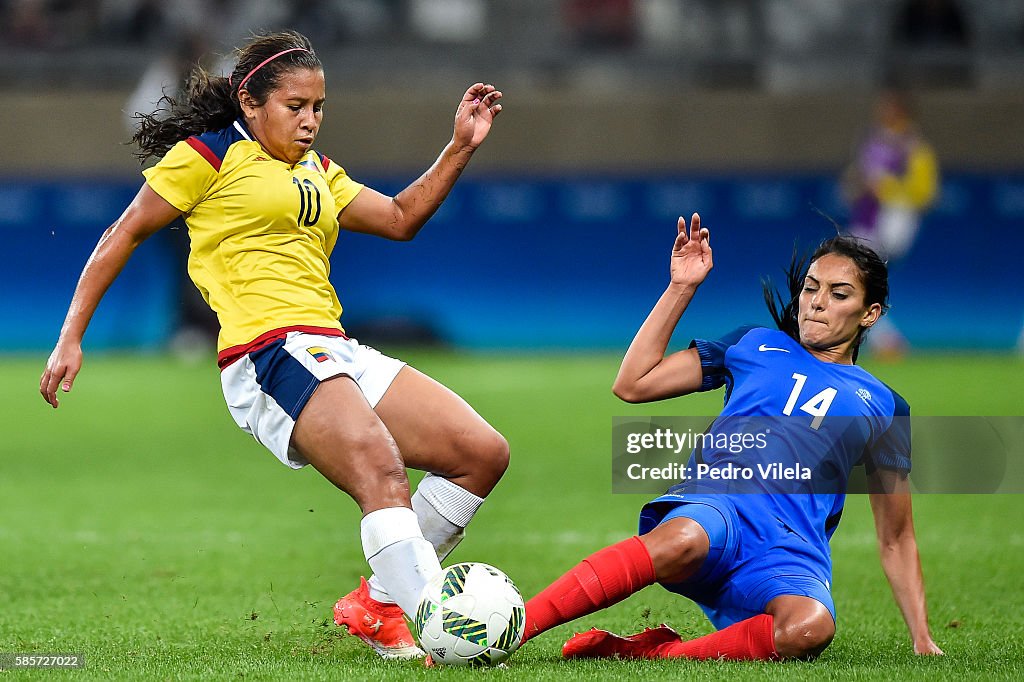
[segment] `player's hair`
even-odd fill
[[[143,161],[152,156],[163,156],[174,144],[191,136],[228,127],[242,114],[239,102],[239,89],[246,90],[258,106],[265,103],[267,98],[279,85],[282,75],[295,68],[322,70],[322,65],[306,37],[293,30],[254,36],[247,44],[237,50],[237,61],[231,75],[226,77],[211,74],[198,65],[193,69],[184,94],[180,100],[167,95],[161,98],[158,110],[150,114],[142,113],[135,114],[141,123],[132,140],[140,148],[136,155]]]
[[[825,255],[834,254],[849,258],[858,269],[865,289],[865,305],[879,303],[883,316],[889,308],[888,266],[877,253],[860,240],[850,236],[838,235],[821,242],[817,248],[809,257],[799,255],[795,248],[790,264],[785,270],[788,298],[783,296],[768,279],[762,280],[763,295],[771,316],[780,330],[799,342],[799,327],[798,318],[799,298],[809,266]],[[867,328],[861,328],[854,342],[853,361],[856,362],[860,346],[867,332]]]

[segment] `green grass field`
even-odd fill
[[[169,357],[89,357],[74,391],[55,412],[36,393],[44,358],[0,359],[0,410],[4,425],[0,458],[0,652],[82,652],[88,662],[83,670],[0,672],[11,679],[58,675],[71,679],[483,679],[561,680],[604,679],[1024,679],[1024,496],[921,495],[914,502],[934,638],[947,654],[944,658],[916,658],[881,570],[866,497],[852,496],[833,544],[839,629],[832,647],[815,663],[562,662],[560,646],[572,632],[594,626],[628,632],[665,621],[692,637],[711,630],[697,606],[653,586],[609,610],[549,632],[515,655],[506,670],[423,669],[417,662],[385,663],[332,624],[331,605],[367,571],[359,547],[357,507],[311,470],[289,471],[233,425],[223,404],[215,366],[185,366]],[[612,415],[717,414],[721,393],[647,406],[621,405],[608,390],[619,356],[473,356],[410,352],[404,356],[463,395],[510,440],[514,457],[510,471],[482,510],[452,560],[482,560],[507,570],[527,598],[588,553],[635,532],[636,513],[646,497],[611,495],[610,428]],[[902,393],[920,415],[1004,415],[1024,413],[1024,360],[1011,357],[934,356],[868,367]]]

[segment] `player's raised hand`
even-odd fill
[[[712,252],[709,242],[709,229],[701,227],[700,214],[694,213],[691,219],[688,233],[686,219],[680,215],[677,222],[678,233],[672,250],[671,271],[671,279],[674,284],[695,287],[702,283],[713,266]]]
[[[499,102],[503,94],[490,84],[476,83],[467,90],[459,104],[455,117],[453,141],[457,146],[474,150],[482,143],[489,133],[493,121],[502,110],[502,106]]]
[[[57,394],[58,387],[66,393],[71,391],[75,379],[81,368],[83,358],[80,345],[72,344],[67,346],[62,342],[58,342],[47,363],[46,368],[40,380],[40,392],[46,402],[56,409],[59,405]]]

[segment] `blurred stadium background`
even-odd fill
[[[79,270],[101,231],[114,219],[142,181],[128,139],[130,109],[142,108],[160,83],[173,94],[182,64],[201,52],[225,55],[251,31],[291,26],[310,35],[327,68],[329,104],[318,146],[356,177],[385,191],[399,189],[425,168],[447,139],[454,104],[465,85],[485,78],[506,92],[506,114],[440,213],[411,246],[345,235],[334,254],[335,279],[350,332],[371,342],[434,340],[465,348],[622,349],[662,286],[675,215],[699,210],[713,230],[717,259],[712,295],[699,298],[689,320],[710,335],[742,321],[764,321],[758,290],[761,275],[778,275],[796,240],[808,246],[833,229],[816,209],[843,223],[848,216],[837,179],[870,119],[873,96],[884,83],[898,82],[912,89],[922,130],[936,149],[943,173],[940,196],[910,253],[894,270],[893,318],[915,348],[1012,350],[1024,319],[1024,276],[1017,263],[1024,235],[1024,3],[1009,0],[338,0],[321,2],[89,0],[4,0],[0,2],[0,226],[8,242],[0,301],[2,351],[43,351],[53,342]],[[89,348],[160,349],[172,338],[182,321],[181,236],[166,230],[140,250],[101,308],[86,340]]]
[[[779,277],[796,240],[807,247],[835,229],[818,211],[846,223],[839,179],[867,125],[878,88],[897,81],[912,90],[921,127],[942,167],[941,193],[909,253],[893,268],[893,316],[913,350],[901,364],[867,366],[903,393],[922,415],[1021,415],[1024,359],[1014,356],[1024,317],[1024,4],[1018,0],[266,0],[0,0],[0,260],[0,418],[7,428],[0,449],[0,652],[83,651],[90,662],[81,679],[437,679],[438,671],[379,664],[368,650],[329,625],[330,604],[367,570],[358,548],[358,510],[310,470],[290,475],[227,420],[209,347],[193,367],[162,351],[196,346],[188,327],[204,323],[182,278],[183,231],[164,230],[140,248],[99,309],[85,341],[86,368],[58,414],[43,405],[34,388],[88,253],[142,182],[128,140],[131,109],[162,86],[176,90],[182,62],[206,51],[226,55],[253,30],[291,27],[309,34],[326,66],[329,103],[318,147],[360,180],[389,192],[417,177],[447,141],[456,99],[473,81],[490,80],[505,91],[506,112],[441,211],[411,245],[342,234],[332,262],[349,332],[413,362],[466,396],[512,443],[513,465],[478,517],[455,559],[488,561],[508,571],[527,595],[535,592],[581,557],[632,532],[642,496],[612,494],[607,455],[612,415],[716,414],[720,393],[654,405],[624,406],[607,391],[623,349],[664,286],[676,215],[699,211],[712,230],[717,265],[679,334],[715,335],[744,322],[768,322],[758,291],[762,274]],[[821,662],[812,666],[560,664],[559,652],[570,625],[517,654],[511,678],[768,679],[1024,679],[1019,495],[920,495],[914,500],[934,635],[949,655],[942,661],[915,660],[880,569],[866,499],[852,498],[833,546],[841,632]],[[584,622],[625,632],[667,620],[692,636],[710,628],[696,607],[656,589]]]

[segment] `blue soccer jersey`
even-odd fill
[[[650,504],[654,522],[672,502],[725,493],[745,526],[754,531],[748,544],[756,544],[756,538],[776,537],[778,527],[801,538],[802,562],[819,567],[816,573],[827,586],[832,569],[828,543],[842,512],[848,480],[853,467],[863,463],[867,468],[910,469],[909,406],[899,395],[859,366],[819,361],[786,333],[764,328],[744,328],[716,341],[696,339],[691,344],[700,356],[703,373],[702,391],[726,386],[724,409],[705,434],[709,436],[693,452],[687,467],[692,476]],[[750,435],[744,448],[731,447],[740,432]],[[747,479],[734,473],[747,471]]]
[[[900,395],[856,365],[840,365],[819,360],[791,337],[775,329],[741,329],[717,341],[694,340],[691,344],[698,352],[704,380],[699,390],[711,390],[725,385],[725,405],[709,431],[730,433],[738,428],[767,434],[755,444],[736,453],[726,447],[697,447],[689,464],[694,472],[701,462],[711,468],[732,466],[753,469],[754,475],[743,491],[759,486],[770,496],[754,496],[749,504],[762,505],[806,540],[826,544],[839,522],[850,472],[859,463],[871,468],[910,470],[910,407]],[[691,489],[707,492],[729,492],[730,479],[723,485],[706,475],[689,483]]]

